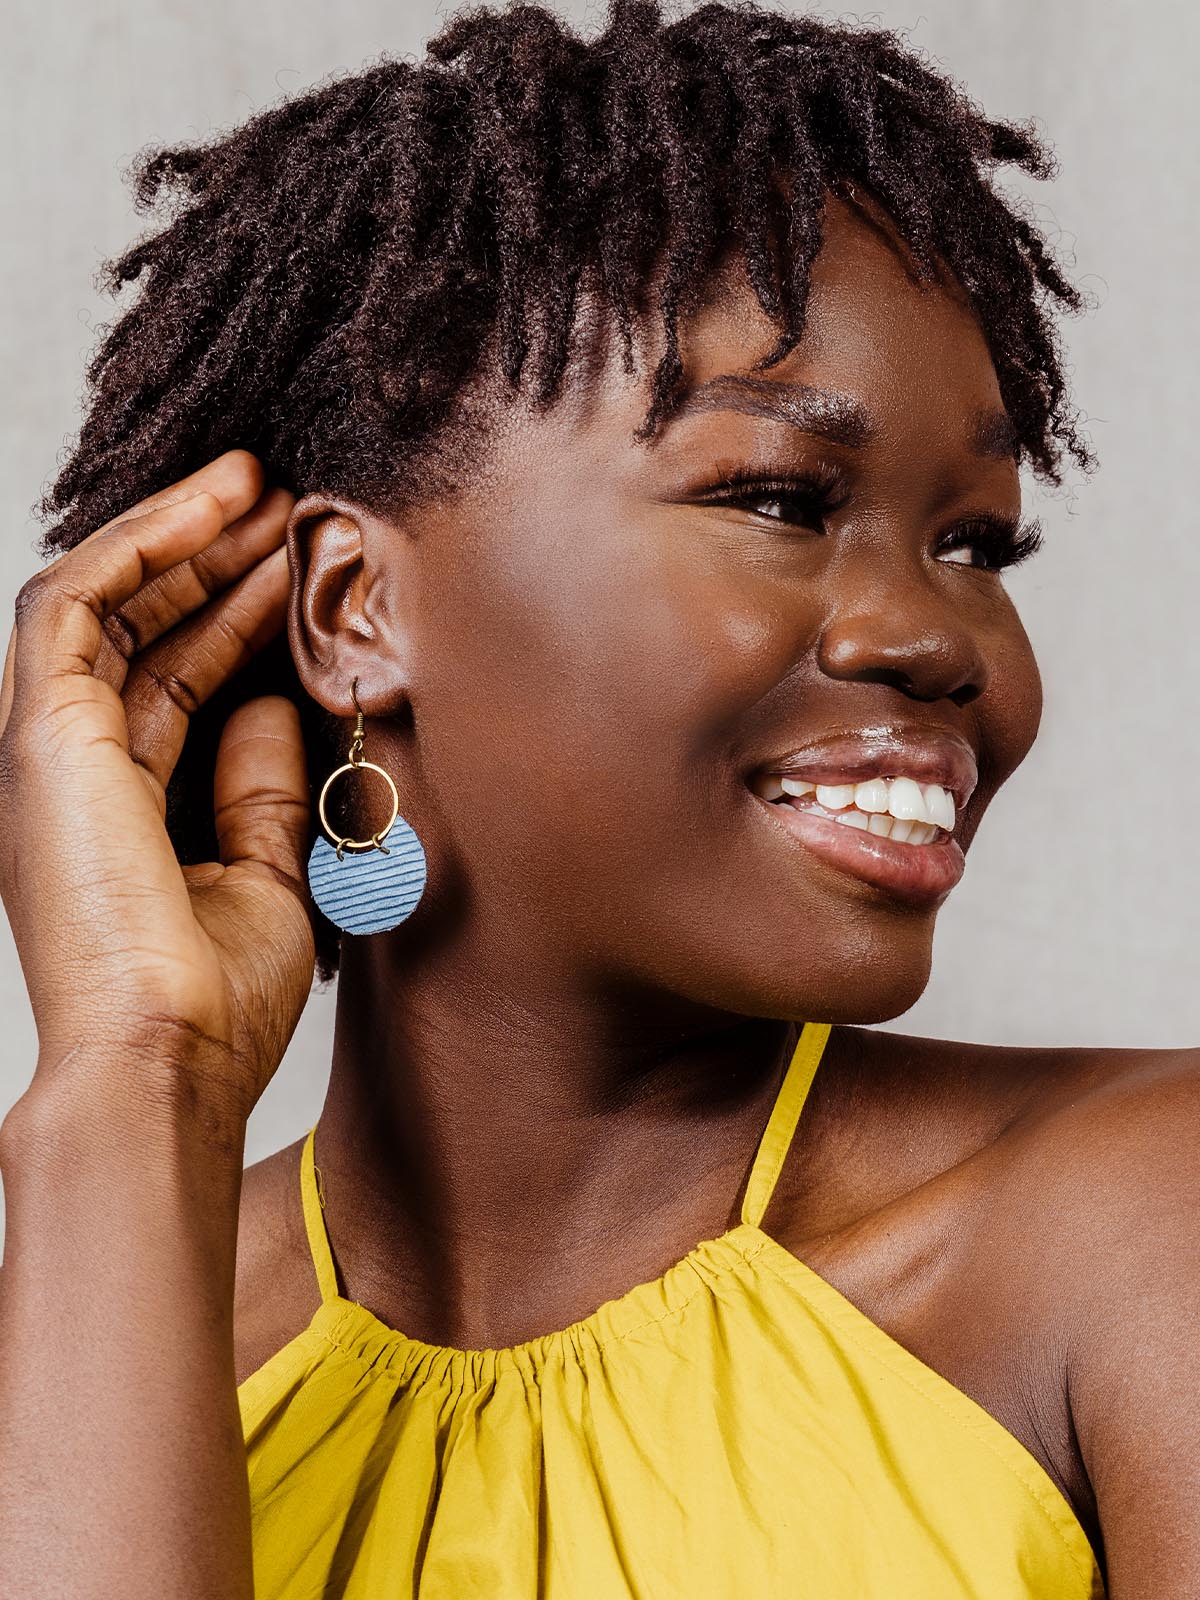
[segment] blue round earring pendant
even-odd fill
[[[317,837],[309,857],[308,878],[313,898],[325,916],[344,931],[361,936],[393,929],[410,916],[421,899],[427,876],[425,851],[413,828],[398,815],[383,840],[388,855],[378,848],[343,855],[339,861],[336,849],[325,837]]]
[[[359,935],[383,932],[397,926],[413,912],[421,898],[428,873],[424,848],[410,824],[399,813],[395,786],[386,771],[361,758],[361,744],[351,750],[351,760],[331,773],[321,792],[318,807],[321,823],[332,839],[317,837],[308,861],[308,879],[314,901],[328,919],[346,932]],[[329,825],[324,802],[333,781],[344,772],[375,771],[385,780],[392,794],[391,819],[386,830],[363,842],[338,836]]]

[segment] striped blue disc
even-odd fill
[[[384,839],[388,855],[377,849],[361,852],[345,851],[339,862],[334,846],[322,835],[317,837],[309,857],[308,878],[314,901],[333,924],[352,934],[370,934],[385,931],[405,920],[418,905],[426,882],[427,866],[424,850],[414,830],[404,818],[398,815]]]

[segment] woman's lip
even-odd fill
[[[907,776],[926,784],[937,784],[953,793],[958,811],[964,809],[979,781],[975,753],[959,735],[924,731],[876,728],[825,737],[756,768],[756,776],[785,775],[825,784],[854,783],[885,776]]]
[[[925,845],[908,845],[841,824],[808,808],[769,802],[756,795],[754,801],[772,815],[776,824],[815,855],[840,870],[909,903],[929,906],[939,904],[959,882],[965,868],[965,856],[953,836]]]

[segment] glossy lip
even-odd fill
[[[756,777],[791,775],[819,784],[857,783],[876,777],[907,776],[926,784],[939,784],[954,796],[957,826],[979,780],[975,752],[959,734],[891,725],[840,731],[813,740],[757,767],[746,781],[755,801],[772,816],[773,823],[814,855],[839,870],[902,901],[929,908],[943,901],[960,880],[966,867],[964,853],[956,838],[949,834],[926,845],[909,845],[846,826],[810,806],[772,803],[753,791]]]
[[[965,867],[965,855],[953,835],[923,846],[901,843],[843,825],[812,809],[770,802],[755,794],[754,801],[770,815],[776,825],[825,862],[894,897],[913,904],[928,906],[940,903],[960,881]]]
[[[768,775],[789,775],[819,784],[856,783],[877,777],[908,776],[926,784],[937,784],[950,791],[960,816],[979,782],[977,760],[972,748],[959,734],[890,725],[842,732],[815,739],[757,767],[746,782]],[[937,846],[912,847],[931,850]]]

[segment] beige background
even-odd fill
[[[942,914],[934,979],[924,999],[894,1028],[978,1040],[1162,1045],[1200,1043],[1200,1004],[1193,978],[1196,935],[1193,797],[1200,796],[1200,742],[1193,736],[1199,543],[1195,527],[1197,155],[1193,68],[1200,51],[1200,12],[1176,0],[1098,7],[1075,0],[891,0],[873,14],[939,58],[994,115],[1038,118],[1059,151],[1063,174],[1053,186],[1035,186],[1040,208],[1098,306],[1065,330],[1077,394],[1103,465],[1096,478],[1042,504],[1049,548],[1010,581],[1043,664],[1048,704],[1039,746],[999,799],[972,850],[968,875]],[[94,268],[138,230],[120,173],[139,146],[202,136],[301,86],[378,54],[416,52],[450,8],[382,0],[118,0],[97,8],[80,0],[18,0],[7,27],[0,100],[4,224],[0,324],[6,370],[0,431],[0,595],[7,631],[12,595],[35,564],[30,506],[74,430],[83,364],[108,307],[92,290]],[[249,1124],[247,1158],[253,1161],[295,1138],[317,1118],[327,1074],[334,994],[314,994],[286,1058]],[[0,917],[0,1116],[29,1082],[36,1042],[12,939]],[[562,7],[581,21],[596,8]]]

